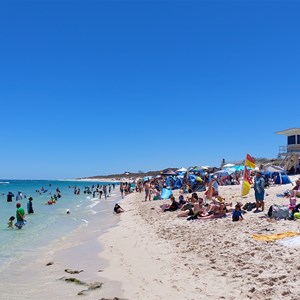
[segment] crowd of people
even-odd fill
[[[161,205],[162,212],[173,211],[178,211],[177,217],[185,217],[189,220],[200,219],[205,219],[220,218],[231,214],[232,218],[232,221],[242,221],[245,211],[242,206],[242,203],[238,202],[235,204],[226,201],[219,192],[219,186],[223,184],[240,184],[240,172],[236,172],[233,176],[226,177],[225,181],[218,176],[217,175],[205,173],[201,180],[205,188],[201,197],[198,195],[200,194],[193,190],[192,186],[187,176],[182,180],[182,185],[179,190],[179,194],[178,201],[172,194],[170,198],[170,203]],[[144,201],[148,201],[160,199],[164,188],[171,190],[174,188],[175,179],[167,180],[167,177],[157,176],[157,177],[145,180],[141,186],[142,181],[137,182],[137,191],[141,191],[144,190],[145,195]],[[259,212],[265,210],[264,204],[266,181],[261,171],[253,172],[250,180],[254,189],[255,197],[255,208],[254,212]],[[293,194],[300,192],[300,179],[296,186],[293,190]]]
[[[27,199],[27,195],[22,193],[21,191],[18,191],[16,197],[15,197],[14,193],[10,192],[6,195],[7,202],[12,202],[14,197],[17,202],[16,205],[16,211],[15,216],[11,216],[8,220],[7,224],[9,228],[14,228],[14,226],[20,230],[26,223],[26,217],[25,210],[21,204],[23,199]],[[100,184],[89,186],[84,186],[84,194],[92,194],[95,199],[96,195],[100,200],[102,198],[102,194],[105,199],[110,196],[112,190],[115,189],[116,185],[115,183],[111,184]],[[55,192],[51,192],[46,188],[42,187],[34,191],[40,195],[49,195],[50,199],[44,203],[50,205],[54,204],[63,196],[59,188],[56,188]],[[27,203],[27,214],[34,214],[33,201],[33,197],[29,196]],[[69,189],[74,189],[74,195],[80,195],[81,188],[75,186],[69,186]],[[120,206],[114,209],[114,213],[120,213],[124,211]],[[126,185],[122,184],[126,193],[130,190],[131,184]],[[70,210],[67,208],[67,214],[70,214]],[[5,196],[3,192],[1,196]],[[50,183],[49,188],[52,187]],[[15,219],[17,221],[14,223]]]

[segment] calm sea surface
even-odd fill
[[[27,253],[48,245],[55,240],[64,236],[82,226],[89,226],[89,223],[97,218],[101,227],[105,230],[111,225],[112,212],[114,204],[120,200],[119,187],[117,184],[115,189],[111,188],[111,193],[105,201],[103,195],[101,201],[97,193],[94,199],[92,194],[84,193],[85,187],[90,187],[104,184],[106,183],[70,181],[30,180],[0,180],[0,233],[1,237],[0,248],[0,271],[4,270],[10,263],[25,256]],[[18,191],[22,192],[24,198],[18,201],[25,210],[26,214],[27,223],[21,230],[8,228],[7,223],[10,216],[15,216],[16,210],[16,198]],[[62,197],[54,204],[50,205],[46,204],[50,199],[51,195],[55,194],[57,187],[61,192]],[[30,196],[33,198],[33,204],[34,214],[27,215],[27,203]],[[14,195],[12,202],[7,202],[7,195],[11,191]],[[74,185],[81,190],[80,195],[74,195]],[[70,210],[70,215],[66,214],[67,210]]]

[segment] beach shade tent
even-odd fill
[[[177,178],[177,179],[174,184],[173,189],[180,189],[182,187],[183,183],[183,179],[181,178]]]
[[[161,199],[169,199],[173,194],[172,190],[171,189],[163,188],[161,194]]]
[[[210,168],[206,166],[196,166],[190,169],[192,170],[189,171],[198,172],[203,172],[204,170],[204,172],[208,170]]]
[[[265,172],[284,172],[286,171],[282,168],[278,166],[270,165],[271,166],[267,166],[263,167],[262,171]]]
[[[220,170],[213,173],[213,175],[220,176],[220,177],[224,177],[229,176],[229,175],[234,173],[235,171],[235,169],[228,168],[226,169]]]
[[[293,182],[291,180],[284,169],[278,166],[270,165],[272,166],[265,166],[262,171],[263,171],[263,175],[270,178],[271,178],[275,177],[274,184],[289,184]]]
[[[236,165],[229,163],[224,165],[223,164],[222,168],[234,167]]]
[[[190,174],[188,178],[189,182],[190,182],[191,188],[193,192],[199,192],[204,191],[206,190],[204,182],[201,177],[196,175]]]
[[[145,176],[143,179],[144,183],[145,182],[149,180],[152,179],[152,176]]]
[[[277,175],[274,183],[277,184],[288,184],[292,183],[292,182],[289,177],[286,173],[278,173],[278,175]]]
[[[182,167],[183,168],[181,168],[175,171],[178,173],[183,173],[187,172],[187,169]]]
[[[195,192],[201,192],[206,190],[204,182],[200,176],[196,176],[194,184],[192,187],[192,191]]]
[[[194,185],[196,181],[196,177],[198,176],[191,174],[190,174],[188,178],[191,185],[192,187]]]
[[[234,166],[230,167],[230,169],[234,169],[236,171],[244,171],[244,165],[236,165],[238,166]],[[253,169],[247,166],[246,168],[249,170],[253,170]]]
[[[168,169],[164,171],[163,172],[161,175],[166,176],[170,176],[177,175],[177,173],[171,169]]]

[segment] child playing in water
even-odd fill
[[[13,222],[15,219],[15,217],[13,216],[11,216],[8,221],[7,223],[8,227],[9,228],[13,228]]]

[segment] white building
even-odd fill
[[[280,134],[288,136],[287,137],[287,142],[286,146],[280,146],[279,148],[279,152],[278,156],[284,159],[283,162],[282,166],[288,171],[292,169],[294,166],[294,171],[299,171],[299,167],[300,147],[300,128],[290,128],[292,129],[288,129],[276,132],[276,134]]]

